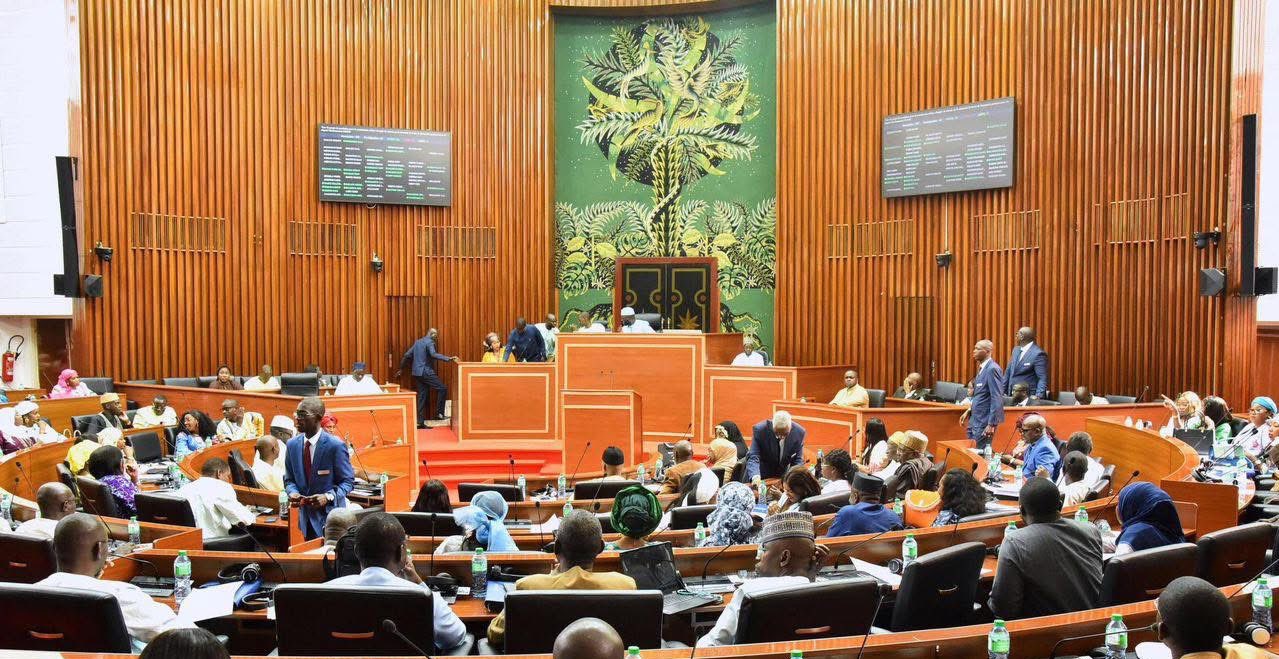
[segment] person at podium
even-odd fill
[[[762,421],[753,427],[753,441],[747,458],[746,473],[748,482],[758,476],[765,479],[781,478],[788,468],[803,464],[803,448],[806,431],[800,424],[794,422],[789,412],[779,410],[771,420]]]
[[[516,326],[509,334],[503,357],[503,361],[510,361],[513,354],[516,362],[547,362],[547,349],[541,333],[533,326],[529,326],[524,317],[519,317],[516,322]]]
[[[608,331],[603,324],[593,320],[589,311],[581,311],[578,315],[578,326],[577,333],[605,333]]]
[[[749,336],[743,337],[743,351],[734,357],[731,366],[754,366],[759,367],[768,366],[763,353],[757,351],[755,340]]]
[[[621,309],[620,314],[622,327],[621,328],[621,333],[655,333],[655,331],[649,323],[645,320],[637,318],[634,309],[628,306]]]
[[[832,405],[846,407],[869,407],[869,396],[867,390],[859,384],[858,373],[854,370],[847,370],[844,375],[844,388],[840,389],[829,403]]]

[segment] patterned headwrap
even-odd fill
[[[662,516],[660,503],[654,494],[642,486],[634,485],[619,491],[615,498],[611,514],[611,523],[614,530],[630,538],[643,538],[651,534],[658,524]]]
[[[755,504],[755,497],[750,487],[741,483],[726,483],[719,491],[715,510],[708,516],[709,527],[707,538],[701,546],[726,546],[730,544],[741,544],[749,542],[754,535],[754,521],[750,512]]]

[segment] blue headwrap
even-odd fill
[[[519,550],[503,523],[508,511],[507,503],[499,493],[491,491],[486,491],[475,494],[470,505],[457,511],[457,518],[463,527],[474,531],[476,540],[489,552],[514,552]]]
[[[1116,543],[1129,545],[1134,550],[1142,550],[1185,542],[1182,528],[1176,508],[1168,494],[1149,482],[1137,482],[1121,490],[1118,501],[1118,513],[1123,529]]]
[[[1279,407],[1278,409],[1275,402],[1272,398],[1265,396],[1258,396],[1251,401],[1251,406],[1259,406],[1264,408],[1269,411],[1271,415],[1279,414]]]

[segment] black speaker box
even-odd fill
[[[1199,275],[1199,294],[1203,296],[1217,296],[1224,293],[1226,286],[1226,274],[1224,270],[1215,268],[1208,268],[1206,269],[1201,269]]]
[[[103,277],[99,275],[86,275],[84,278],[82,291],[84,297],[91,298],[102,298],[104,291],[104,286]]]
[[[1276,267],[1258,267],[1255,269],[1254,284],[1254,295],[1267,295],[1276,294],[1277,290],[1277,271],[1279,271]]]

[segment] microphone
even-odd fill
[[[1133,479],[1140,475],[1140,470],[1134,470],[1120,488],[1114,490],[1114,492],[1110,498],[1106,503],[1106,507],[1108,507],[1114,503],[1114,501],[1119,495],[1123,488],[1127,486]]]
[[[591,445],[591,441],[588,440],[583,449],[575,466],[569,482],[576,490],[576,475],[580,466],[580,465]],[[567,498],[567,493],[565,493],[565,497]]]
[[[32,484],[27,474],[24,469],[21,461],[15,461],[16,466],[21,475],[23,480],[25,480],[31,494],[32,499],[36,498],[37,491]],[[19,480],[15,477],[15,486]]]
[[[1107,632],[1096,633],[1071,637],[1063,638],[1057,641],[1054,645],[1049,655],[1049,659],[1056,659],[1059,647],[1064,643],[1071,641],[1084,640],[1094,638],[1099,638],[1107,636]],[[1157,628],[1159,623],[1156,622],[1142,627],[1128,629],[1128,633],[1139,632],[1153,631]]]
[[[364,473],[366,478],[372,485],[371,475],[367,469],[362,463],[355,446],[349,439],[349,432],[346,438],[346,443],[351,450],[351,454],[354,458],[356,463]]]
[[[384,435],[380,429],[380,426],[376,418],[376,415],[372,409],[368,410],[368,411],[373,422],[375,431],[376,431],[377,439],[380,442],[385,443]]]
[[[434,543],[438,542],[435,537],[437,514],[436,512],[431,512],[431,532],[432,542]],[[429,561],[428,574],[435,574],[433,567],[434,565],[434,557],[437,546],[433,546],[430,555]]]
[[[705,582],[709,566],[713,561],[721,556],[726,550],[735,545],[735,543],[730,543],[722,548],[709,559],[705,563],[702,571],[701,572],[701,581]]]
[[[422,466],[426,469],[426,475],[428,480],[432,480],[429,469],[428,460],[424,458],[421,461]]]
[[[881,584],[878,590],[878,599],[875,607],[869,620],[868,628],[863,637],[863,639],[855,659],[861,659],[867,641],[871,633],[871,629],[886,596],[886,589],[891,591],[891,587]]]
[[[515,462],[513,458],[513,454],[508,453],[509,469],[509,476],[510,484],[514,486],[516,484],[515,471]]]
[[[283,567],[272,554],[260,542],[250,531],[248,525],[242,523],[237,525],[254,543],[260,551],[262,551],[267,557],[276,567],[280,572],[282,578],[285,583],[289,582],[288,576]]]
[[[1149,390],[1149,385],[1144,386],[1142,391],[1136,399],[1135,403],[1142,403],[1144,400]]]
[[[887,529],[877,533],[866,539],[856,543],[851,546],[846,548],[836,555],[833,562],[837,569],[839,560],[841,558],[849,552],[862,546],[895,529]]]
[[[401,641],[407,647],[426,659],[430,659],[430,656],[411,640],[404,635],[399,631],[395,622],[390,619],[383,619],[381,622],[381,627],[383,631],[393,635]]]
[[[160,578],[157,566],[153,562],[146,560],[112,552],[108,555],[113,558],[118,558],[122,559],[147,566],[151,569],[154,581],[158,582]]]

